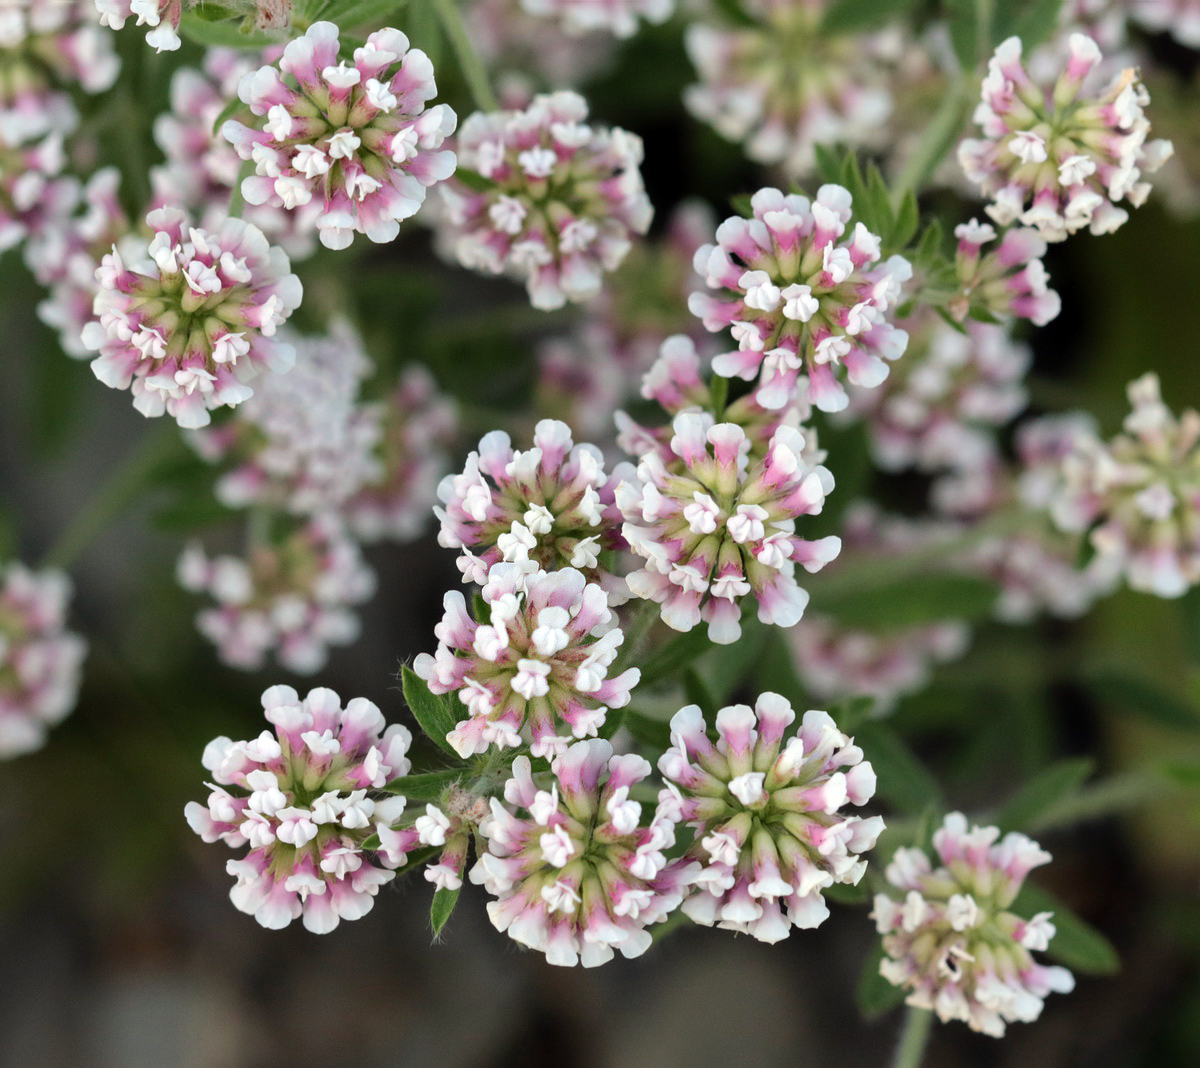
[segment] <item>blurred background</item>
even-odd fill
[[[0,259],[0,558],[36,562],[69,530],[86,542],[70,569],[77,588],[71,624],[91,643],[79,706],[40,752],[0,765],[0,1065],[237,1068],[295,1064],[660,1066],[783,1061],[808,1065],[887,1064],[903,1014],[894,1007],[866,1019],[855,1003],[880,1008],[861,985],[876,938],[863,904],[838,904],[826,925],[771,947],[721,931],[676,929],[643,958],[590,971],[553,969],[490,929],[481,890],[469,885],[439,945],[430,942],[428,885],[418,877],[384,888],[370,917],[318,938],[297,927],[270,933],[229,906],[224,847],[204,846],[184,824],[183,804],[204,795],[199,753],[212,736],[257,733],[261,689],[290,677],[279,668],[248,674],[221,666],[192,623],[198,604],[174,582],[174,562],[188,536],[221,548],[237,530],[213,499],[214,471],[179,444],[177,432],[139,417],[125,394],[100,387],[84,362],[69,360],[33,310],[42,294],[14,251]],[[1048,1001],[1042,1020],[995,1041],[952,1024],[935,1029],[927,1065],[1164,1066],[1200,1064],[1200,601],[1172,603],[1122,591],[1078,623],[980,624],[966,657],[938,671],[925,691],[902,698],[890,722],[934,773],[948,806],[986,814],[1055,760],[1091,756],[1096,792],[1076,818],[1037,834],[1056,861],[1035,876],[1115,946],[1121,967]],[[522,434],[536,414],[537,342],[568,327],[568,313],[533,314],[516,286],[482,280],[440,263],[422,226],[410,224],[395,244],[318,257],[299,267],[308,296],[294,323],[313,331],[335,310],[358,324],[383,384],[409,363],[424,363],[461,412],[456,462],[482,433],[499,425]],[[1200,223],[1157,194],[1115,236],[1079,236],[1053,249],[1046,262],[1064,305],[1059,320],[1029,336],[1036,358],[1030,382],[1034,411],[1086,408],[1112,434],[1126,410],[1125,383],[1153,368],[1173,409],[1200,405]],[[583,89],[595,116],[644,136],[646,182],[661,232],[675,204],[700,196],[722,217],[732,196],[763,184],[761,170],[679,106],[694,77],[676,25],[647,29],[603,60]],[[407,721],[396,673],[416,652],[431,650],[443,592],[459,584],[452,556],[428,533],[412,545],[369,549],[380,590],[362,612],[364,633],[311,681],[375,701],[392,721]],[[84,104],[95,133],[77,167],[121,163],[128,210],[145,201],[144,168],[158,159],[148,132],[176,67],[199,62],[200,48],[157,56],[132,32],[119,35],[125,70],[114,91]],[[1163,135],[1200,142],[1194,55],[1164,37],[1142,38],[1163,89]],[[146,479],[98,513],[90,506],[114,470],[144,450],[156,458]],[[470,111],[445,49],[413,35],[438,61],[442,98]],[[878,479],[872,490],[899,508],[918,495],[910,482]],[[758,634],[738,652],[765,679],[773,652]],[[956,220],[971,209],[939,190],[923,204]],[[830,468],[842,479],[839,452],[863,445],[829,432]],[[895,119],[919,128],[925,119],[915,98]],[[901,798],[882,797],[882,812],[911,817]]]

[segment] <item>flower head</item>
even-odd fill
[[[331,515],[316,516],[280,542],[254,545],[244,559],[232,556],[208,557],[199,545],[189,545],[179,560],[177,572],[181,585],[190,591],[208,593],[218,603],[197,615],[198,629],[217,646],[220,658],[228,665],[248,670],[259,669],[273,651],[280,664],[299,674],[312,674],[326,662],[328,646],[346,645],[358,638],[359,622],[352,608],[369,598],[375,590],[375,579],[357,547]]]
[[[75,706],[86,645],[82,638],[66,630],[66,614],[72,588],[67,574],[54,570],[33,571],[15,562],[0,569],[0,758],[10,758],[39,749],[44,742],[47,729],[63,720]]]
[[[469,875],[498,899],[487,906],[493,924],[517,942],[544,953],[550,965],[595,967],[612,959],[614,948],[628,958],[640,956],[652,942],[646,926],[660,922],[679,905],[692,866],[668,862],[664,852],[674,844],[675,822],[669,806],[659,805],[646,827],[642,825],[642,805],[630,797],[631,789],[651,772],[650,764],[638,755],[614,755],[610,742],[596,739],[574,743],[553,759],[550,789],[538,788],[527,757],[517,757],[504,792],[506,805],[492,799],[492,818],[481,827],[489,847]]]
[[[445,615],[435,631],[440,643],[435,655],[420,654],[413,668],[435,694],[455,693],[469,715],[449,734],[448,741],[464,758],[494,746],[507,749],[529,743],[534,756],[554,755],[567,745],[567,735],[577,738],[595,736],[610,708],[625,707],[641,673],[634,667],[610,678],[608,674],[624,638],[615,624],[606,592],[575,569],[531,573],[519,563],[499,563],[492,568],[482,594],[489,613],[488,622],[473,620],[459,591],[445,593]]]
[[[767,187],[752,197],[752,217],[729,217],[716,231],[716,244],[699,248],[694,265],[715,293],[693,292],[688,305],[711,332],[728,328],[739,348],[717,356],[712,365],[717,374],[759,381],[756,397],[763,406],[777,410],[790,404],[802,373],[806,376],[809,401],[825,412],[845,408],[847,395],[835,373],[842,366],[850,382],[870,389],[888,377],[888,362],[902,356],[909,338],[888,320],[888,312],[898,301],[903,283],[911,277],[911,265],[898,255],[880,263],[880,240],[858,222],[849,240],[841,241],[852,215],[851,195],[841,186],[823,185],[814,200]]]
[[[192,227],[184,211],[160,208],[146,217],[153,236],[149,242],[129,237],[103,258],[96,274],[99,287],[94,306],[95,320],[84,327],[83,345],[98,354],[90,366],[98,379],[112,388],[131,388],[135,408],[147,417],[170,413],[184,428],[207,426],[211,409],[238,405],[254,393],[247,383],[264,370],[287,371],[294,359],[294,350],[275,335],[301,301],[302,287],[282,249],[271,246],[258,228],[237,218],[226,218],[214,232]]]
[[[595,576],[601,573],[598,554],[615,543],[619,518],[614,509],[614,486],[631,472],[626,464],[607,475],[602,454],[594,445],[574,444],[569,426],[556,420],[540,420],[535,429],[532,449],[515,451],[506,432],[493,430],[468,457],[463,473],[445,476],[436,491],[444,506],[433,510],[441,524],[439,544],[464,550],[458,564],[466,580],[483,584],[491,566],[500,561],[529,562],[548,571],[567,565]]]
[[[1034,229],[1017,227],[1006,230],[998,245],[984,253],[983,247],[996,239],[996,229],[989,224],[972,220],[955,228],[955,235],[958,239],[956,264],[960,293],[950,309],[960,322],[975,308],[1001,320],[1011,317],[1029,319],[1034,325],[1042,326],[1056,318],[1061,308],[1061,300],[1057,292],[1048,287],[1048,275],[1041,259],[1046,251],[1046,242]]]
[[[908,990],[907,1004],[936,1012],[941,1021],[962,1020],[975,1030],[1000,1038],[1008,1022],[1036,1020],[1049,992],[1071,992],[1075,982],[1067,969],[1036,964],[1030,951],[1045,950],[1056,932],[1048,912],[1025,919],[1009,911],[1029,871],[1052,858],[1033,841],[1015,831],[1001,838],[997,827],[969,827],[962,813],[949,813],[932,841],[941,865],[935,869],[926,851],[910,848],[898,850],[886,871],[887,881],[905,897],[877,894],[873,914],[886,954],[879,973],[892,984]]]
[[[1096,235],[1120,228],[1129,215],[1119,202],[1140,206],[1149,194],[1151,184],[1142,177],[1156,170],[1173,152],[1169,141],[1147,142],[1150,124],[1143,111],[1150,98],[1133,68],[1122,71],[1105,86],[1096,85],[1093,72],[1103,57],[1093,38],[1076,32],[1069,39],[1069,60],[1053,85],[1035,83],[1023,65],[1021,40],[1013,36],[998,46],[989,64],[975,116],[984,138],[964,140],[959,147],[959,160],[967,176],[991,201],[985,210],[1000,226],[1018,222],[1036,228],[1046,241],[1059,241],[1086,226]]]
[[[871,849],[883,828],[882,818],[845,815],[840,810],[847,804],[864,805],[875,792],[875,773],[857,746],[839,730],[826,711],[808,710],[797,730],[783,740],[796,715],[786,699],[770,691],[759,696],[754,708],[732,704],[716,714],[717,742],[710,741],[703,713],[695,704],[681,709],[671,720],[672,745],[659,760],[659,768],[668,784],[660,796],[660,807],[675,810],[679,820],[695,828],[695,841],[686,855],[701,865],[682,908],[693,921],[748,933],[761,941],[775,942],[787,937],[791,927],[815,928],[829,915],[821,891],[834,884],[858,884],[867,865],[861,854]]]
[[[223,841],[232,848],[251,846],[245,857],[227,862],[227,871],[237,880],[229,895],[235,906],[266,928],[281,929],[298,917],[312,933],[329,933],[343,920],[355,920],[369,913],[379,888],[394,878],[394,872],[374,864],[363,844],[372,833],[384,833],[403,814],[405,798],[378,793],[389,780],[408,773],[411,735],[403,725],[387,726],[376,704],[356,697],[343,707],[339,695],[325,687],[311,690],[303,700],[290,686],[273,686],[262,694],[263,713],[273,728],[246,742],[219,737],[206,747],[202,763],[214,778],[206,805],[191,801],[184,811],[190,827],[207,842]]]
[[[588,105],[580,95],[565,91],[536,96],[525,110],[473,114],[463,125],[457,142],[461,166],[481,177],[480,183],[449,182],[441,190],[456,257],[464,266],[492,274],[508,273],[525,281],[533,307],[549,310],[599,293],[603,272],[616,270],[630,249],[632,236],[646,233],[653,213],[639,171],[643,153],[641,140],[630,132],[587,124]]]
[[[741,635],[741,598],[753,594],[761,621],[789,628],[801,618],[809,597],[794,579],[797,564],[813,573],[837,556],[841,541],[833,536],[810,542],[795,535],[795,519],[820,512],[834,481],[827,469],[806,462],[804,435],[788,425],[776,430],[762,458],[751,463],[747,434],[733,423],[714,424],[711,415],[686,412],[675,417],[671,464],[654,452],[642,457],[636,478],[617,487],[617,504],[625,518],[623,534],[633,552],[645,560],[643,567],[625,579],[632,595],[660,603],[664,623],[685,632],[705,620],[712,641],[729,645]]]
[[[241,188],[248,204],[300,209],[314,200],[324,208],[316,221],[322,243],[333,250],[348,247],[356,231],[376,242],[391,242],[398,234],[399,222],[415,214],[424,201],[427,189],[454,171],[455,155],[441,146],[455,128],[456,115],[447,105],[425,106],[437,94],[432,65],[426,53],[409,47],[408,37],[395,28],[376,31],[354,53],[354,64],[338,63],[339,30],[332,22],[315,22],[303,37],[289,41],[278,67],[266,66],[241,78],[239,97],[262,122],[257,128],[231,118],[221,129],[243,160],[254,160],[257,175],[245,179]]]

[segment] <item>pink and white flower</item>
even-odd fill
[[[234,905],[266,928],[281,929],[299,918],[311,933],[329,933],[343,920],[358,920],[370,911],[379,888],[394,879],[393,864],[381,851],[379,867],[363,844],[372,833],[384,834],[403,815],[405,798],[379,792],[389,780],[408,773],[411,733],[401,725],[387,726],[378,706],[361,697],[344,704],[334,690],[313,688],[302,701],[294,688],[278,685],[262,694],[263,711],[272,728],[245,742],[218,736],[205,749],[202,762],[213,778],[207,803],[189,802],[184,811],[190,827],[206,842],[223,841],[232,848],[251,847],[244,857],[227,862],[227,871],[237,880],[229,895]]]
[[[190,226],[187,214],[174,208],[151,211],[146,221],[154,236],[148,242],[130,236],[104,256],[96,273],[99,288],[93,308],[95,319],[86,325],[81,340],[96,355],[90,366],[98,379],[112,388],[131,389],[135,408],[148,418],[168,413],[187,429],[208,425],[212,408],[238,405],[254,393],[247,383],[264,371],[285,372],[294,361],[294,349],[277,338],[277,330],[300,304],[302,287],[282,249],[270,245],[259,229],[239,219],[226,218],[214,232]]]
[[[858,222],[849,240],[841,241],[852,216],[851,194],[839,185],[823,185],[814,200],[766,187],[752,197],[752,217],[732,216],[718,227],[715,245],[705,245],[696,253],[695,268],[715,293],[697,291],[690,296],[689,308],[711,332],[729,329],[738,349],[715,357],[713,368],[718,375],[759,381],[756,398],[765,408],[782,409],[794,399],[803,374],[810,402],[823,411],[840,411],[849,401],[836,374],[843,367],[850,382],[868,389],[878,385],[888,376],[889,363],[904,354],[909,337],[888,318],[912,272],[908,261],[898,255],[881,262],[880,240]]]
[[[1102,59],[1099,45],[1088,35],[1076,33],[1069,38],[1069,60],[1052,86],[1033,81],[1023,64],[1021,39],[1013,37],[999,45],[989,64],[975,118],[984,135],[982,139],[965,139],[959,146],[958,159],[966,174],[990,201],[985,211],[1001,226],[1017,223],[1036,228],[1046,241],[1059,241],[1087,226],[1094,235],[1112,232],[1129,218],[1121,202],[1140,207],[1152,188],[1143,176],[1157,170],[1173,151],[1170,141],[1147,141],[1151,125],[1143,111],[1150,97],[1133,69],[1125,69],[1104,86],[1094,72]]]
[[[521,0],[522,9],[533,16],[559,19],[564,30],[571,35],[580,35],[599,30],[608,31],[620,38],[629,38],[637,31],[640,18],[656,25],[666,21],[674,11],[676,0]]]
[[[651,765],[639,755],[614,755],[610,742],[594,739],[575,743],[554,758],[549,789],[538,786],[527,757],[517,757],[504,792],[505,803],[492,798],[492,817],[481,828],[489,849],[472,869],[469,877],[498,899],[488,904],[488,913],[496,928],[521,944],[545,954],[548,964],[595,967],[612,959],[615,949],[627,958],[640,956],[653,941],[646,928],[665,919],[679,904],[695,866],[667,861],[666,852],[675,843],[675,804],[660,804],[644,827],[641,803],[632,799],[631,791],[651,773]]]
[[[711,640],[724,645],[736,641],[741,633],[742,597],[754,596],[762,623],[792,627],[802,616],[809,596],[794,579],[797,564],[812,574],[826,565],[840,551],[840,538],[828,537],[811,542],[795,535],[795,520],[820,513],[834,480],[827,469],[807,462],[804,434],[788,425],[776,429],[761,460],[749,461],[750,440],[742,428],[732,423],[714,424],[711,414],[685,412],[674,419],[670,464],[655,452],[645,455],[637,467],[637,481],[623,481],[617,488],[617,505],[625,518],[623,533],[630,548],[646,562],[625,579],[632,595],[660,603],[663,622],[674,629],[687,632],[704,620]]]
[[[474,114],[464,123],[457,142],[460,166],[479,177],[479,182],[457,179],[440,188],[456,257],[463,266],[489,274],[506,273],[524,281],[533,307],[545,310],[589,299],[599,292],[604,272],[615,271],[629,251],[634,235],[646,233],[653,213],[638,171],[644,154],[641,139],[627,131],[588,124],[588,103],[576,93],[564,91],[536,96],[525,110]]]
[[[335,250],[348,247],[357,231],[375,242],[390,242],[399,234],[399,222],[414,215],[424,202],[427,189],[453,174],[456,155],[442,147],[458,121],[453,110],[444,104],[426,108],[437,92],[432,64],[424,51],[410,48],[407,36],[391,27],[371,33],[365,45],[355,49],[353,64],[339,63],[339,30],[332,22],[315,22],[303,37],[288,42],[278,66],[265,66],[241,78],[238,96],[262,122],[256,127],[230,118],[221,131],[243,160],[253,160],[257,172],[241,184],[246,203],[298,210],[315,201],[323,208],[316,221],[322,244]]]
[[[873,914],[886,956],[880,963],[880,974],[893,985],[907,989],[907,1004],[935,1012],[941,1021],[962,1020],[973,1030],[1001,1038],[1009,1022],[1037,1020],[1045,997],[1052,992],[1068,993],[1074,988],[1074,978],[1065,968],[1038,964],[1030,952],[1045,950],[1056,931],[1049,912],[1025,919],[1009,911],[1029,871],[1050,861],[1051,856],[1025,835],[1013,832],[1001,838],[998,827],[969,827],[964,814],[953,811],[932,838],[939,868],[921,848],[899,848],[886,870],[887,880],[898,893],[876,894]]]
[[[137,26],[148,26],[146,41],[159,52],[177,50],[182,45],[178,30],[182,13],[182,0],[94,0],[100,23],[115,30],[121,30],[129,18],[135,18]]]
[[[79,690],[81,665],[86,653],[86,641],[66,629],[66,614],[71,595],[71,581],[65,573],[50,569],[35,572],[14,561],[0,569],[0,760],[35,751],[44,744],[47,730],[62,721],[74,708]]]
[[[1195,49],[1200,49],[1200,4],[1195,0],[1130,0],[1127,4],[1130,18],[1152,32],[1169,32],[1179,43]]]
[[[312,674],[325,664],[330,646],[348,645],[358,637],[361,625],[353,609],[375,593],[375,576],[362,558],[361,551],[332,516],[322,514],[278,542],[252,545],[245,558],[230,556],[209,557],[197,543],[188,546],[178,562],[177,578],[188,591],[209,594],[217,604],[198,613],[197,627],[216,647],[223,663],[245,670],[259,670],[272,652],[280,664],[298,674]]]
[[[1005,231],[998,245],[984,253],[983,247],[996,239],[997,233],[992,225],[972,220],[955,228],[957,240],[956,265],[960,293],[949,309],[958,321],[964,320],[973,308],[1000,319],[1025,318],[1040,327],[1055,319],[1061,309],[1061,300],[1057,292],[1048,287],[1049,276],[1042,262],[1047,247],[1045,241],[1036,230],[1028,228],[1012,228]]]
[[[697,704],[684,707],[671,719],[672,745],[657,762],[667,785],[660,795],[660,807],[695,829],[695,840],[685,856],[701,864],[681,908],[695,922],[750,934],[758,940],[773,943],[789,936],[791,927],[818,927],[829,915],[821,891],[835,884],[858,884],[867,866],[862,854],[872,849],[884,826],[882,818],[842,814],[845,805],[863,806],[874,794],[876,779],[872,765],[825,711],[810,710],[785,742],[784,735],[797,716],[785,698],[768,691],[754,705],[730,705],[716,713],[717,742],[710,741],[705,717]]]
[[[634,667],[608,677],[623,640],[604,590],[575,569],[532,572],[518,563],[499,563],[492,568],[482,592],[489,620],[473,620],[459,590],[444,594],[445,615],[435,631],[440,643],[435,654],[419,654],[413,668],[435,694],[455,693],[468,714],[447,737],[450,744],[464,758],[494,747],[502,749],[529,745],[534,756],[551,756],[567,747],[568,735],[578,739],[596,735],[611,708],[625,707],[641,673]]]

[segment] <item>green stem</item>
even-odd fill
[[[973,84],[970,78],[960,77],[950,88],[920,141],[905,163],[892,186],[892,205],[897,210],[909,191],[918,192],[949,152],[957,138],[962,127],[968,101],[967,87]]]
[[[904,1026],[893,1063],[893,1068],[919,1068],[922,1062],[930,1034],[933,1019],[931,1011],[909,1007],[907,1011]]]
[[[494,94],[486,71],[468,36],[455,0],[432,0],[447,37],[455,53],[476,107],[480,110],[488,112],[499,110],[499,104]]]
[[[624,639],[621,649],[610,675],[615,675],[631,664],[641,660],[646,637],[659,617],[661,610],[657,602],[649,600],[638,601],[636,608],[631,611],[629,618],[623,629]]]
[[[178,429],[174,420],[167,417],[162,426],[146,434],[127,454],[109,478],[81,509],[76,512],[64,531],[45,556],[44,562],[48,567],[67,568],[92,541],[144,491],[147,478],[162,459],[164,441],[170,436],[178,440]]]

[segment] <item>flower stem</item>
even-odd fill
[[[447,37],[456,55],[462,72],[477,108],[482,111],[499,111],[499,104],[493,92],[484,66],[469,38],[455,0],[432,0]]]
[[[972,84],[971,78],[960,77],[950,88],[920,141],[905,163],[892,186],[892,206],[897,209],[909,191],[918,192],[949,152],[961,131],[968,101],[967,87]]]
[[[933,1017],[931,1011],[909,1007],[907,1011],[904,1025],[893,1063],[893,1068],[919,1068],[922,1062],[930,1034]]]

